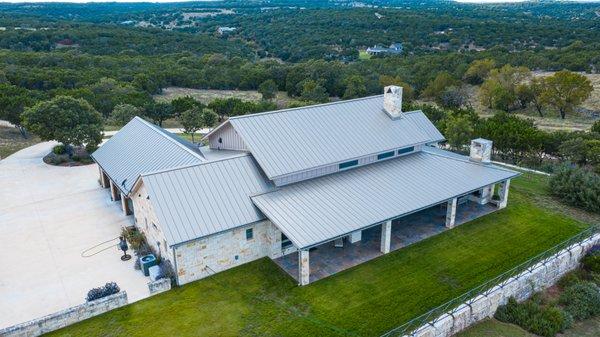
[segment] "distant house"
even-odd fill
[[[401,54],[403,51],[403,47],[402,43],[392,43],[388,48],[381,46],[376,45],[372,47],[367,48],[366,52],[370,55],[394,54]]]
[[[230,27],[225,26],[221,27],[218,27],[217,29],[217,33],[220,35],[222,35],[233,32],[238,28],[234,27]]]
[[[174,266],[178,285],[191,282],[263,257],[269,257],[300,284],[304,285],[405,246],[402,237],[411,236],[415,242],[507,206],[510,180],[519,173],[495,165],[490,162],[492,142],[482,139],[472,140],[470,156],[460,155],[435,147],[444,137],[422,111],[402,111],[402,87],[387,86],[382,95],[318,105],[231,117],[204,137],[208,145],[199,148],[137,116],[91,155],[98,165],[101,185],[110,190],[113,201],[119,200],[125,213],[134,214],[136,227],[143,233],[154,250]]]

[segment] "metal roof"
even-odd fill
[[[274,191],[252,197],[254,203],[298,248],[307,248],[373,225],[426,208],[454,197],[468,193],[490,184],[516,176],[518,173],[491,165],[478,164],[444,154],[444,150],[439,150],[436,154],[424,151],[342,172],[286,186]]]
[[[169,245],[173,245],[206,236],[265,219],[264,215],[253,205],[250,196],[272,190],[273,186],[264,176],[252,158],[248,153],[238,156],[204,163],[198,165],[142,175],[141,177]]]
[[[383,110],[383,94],[365,98],[243,116],[233,117],[228,120],[242,138],[252,154],[270,179],[308,169],[341,162],[351,159],[412,145],[440,141],[445,139],[421,111],[405,112],[405,118],[392,120]]]
[[[116,184],[122,193],[129,194],[138,176],[143,173],[205,162],[204,158],[200,151],[194,145],[139,117],[135,117],[118,132],[92,154],[93,158]]]

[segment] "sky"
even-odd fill
[[[27,1],[19,0],[0,0],[0,2],[9,2],[13,3],[28,2],[69,2],[76,3],[99,2],[147,2],[160,3],[177,2],[194,1],[211,2],[220,0],[25,0]],[[468,3],[510,3],[523,2],[528,0],[455,0],[453,1]],[[562,0],[565,1],[590,2],[600,2],[600,0]]]

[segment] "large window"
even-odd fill
[[[396,154],[395,153],[394,151],[392,151],[383,153],[377,155],[377,159],[380,160],[392,157]]]
[[[292,246],[292,243],[282,232],[281,237],[281,248],[284,249],[289,247]]]
[[[247,229],[246,230],[246,239],[248,240],[252,240],[253,238],[253,228],[249,228]]]
[[[353,160],[351,161],[350,161],[342,163],[339,164],[339,169],[341,170],[352,167],[358,165],[358,160]]]
[[[400,149],[397,150],[398,155],[409,153],[414,151],[414,146],[409,147]]]

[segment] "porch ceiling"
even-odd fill
[[[366,228],[388,220],[400,217],[439,203],[457,196],[466,194],[488,185],[515,177],[518,173],[495,166],[475,163],[452,156],[446,156],[443,151],[429,152],[423,151],[414,154],[286,186],[275,191],[251,197],[254,204],[300,249],[311,247],[358,230]]]

